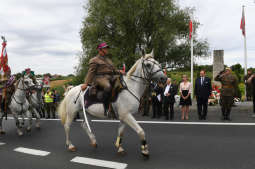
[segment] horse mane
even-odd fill
[[[21,79],[20,77],[15,83],[15,92],[17,90],[19,83]]]
[[[135,71],[139,63],[142,58],[146,59],[153,58],[151,55],[152,54],[147,54],[143,57],[142,57],[138,60],[136,62],[130,69],[127,74],[127,78],[128,76],[129,80]]]

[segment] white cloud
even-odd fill
[[[57,73],[60,74],[67,74],[74,73],[74,67],[79,63],[76,54],[81,50],[81,46],[79,32],[82,25],[82,18],[84,18],[85,14],[83,7],[87,0],[63,0],[59,1],[55,0],[9,0],[1,2],[0,9],[0,34],[5,36],[7,40],[7,48],[9,59],[9,63],[14,73],[23,71],[26,67],[30,67],[37,73],[45,73],[49,72],[53,74]]]

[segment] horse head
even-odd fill
[[[158,81],[165,82],[167,78],[165,74],[164,74],[161,66],[158,61],[157,62],[154,58],[154,52],[152,49],[152,52],[148,54],[147,54],[141,58],[142,65],[142,69],[145,80],[146,79],[154,81]]]
[[[21,82],[23,86],[23,90],[29,90],[35,87],[35,84],[34,84],[32,79],[28,76],[23,76],[25,77],[21,77],[20,82]]]

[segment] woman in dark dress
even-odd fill
[[[183,81],[180,84],[180,97],[181,95],[180,100],[180,102],[182,113],[181,119],[184,120],[186,119],[187,121],[189,118],[189,106],[192,105],[191,96],[190,97],[191,91],[191,84],[188,80],[187,75],[183,75],[182,78]]]

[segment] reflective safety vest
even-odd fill
[[[44,99],[45,103],[52,103],[53,102],[53,98],[51,96],[51,92],[48,93],[50,94],[46,93],[44,96]]]

